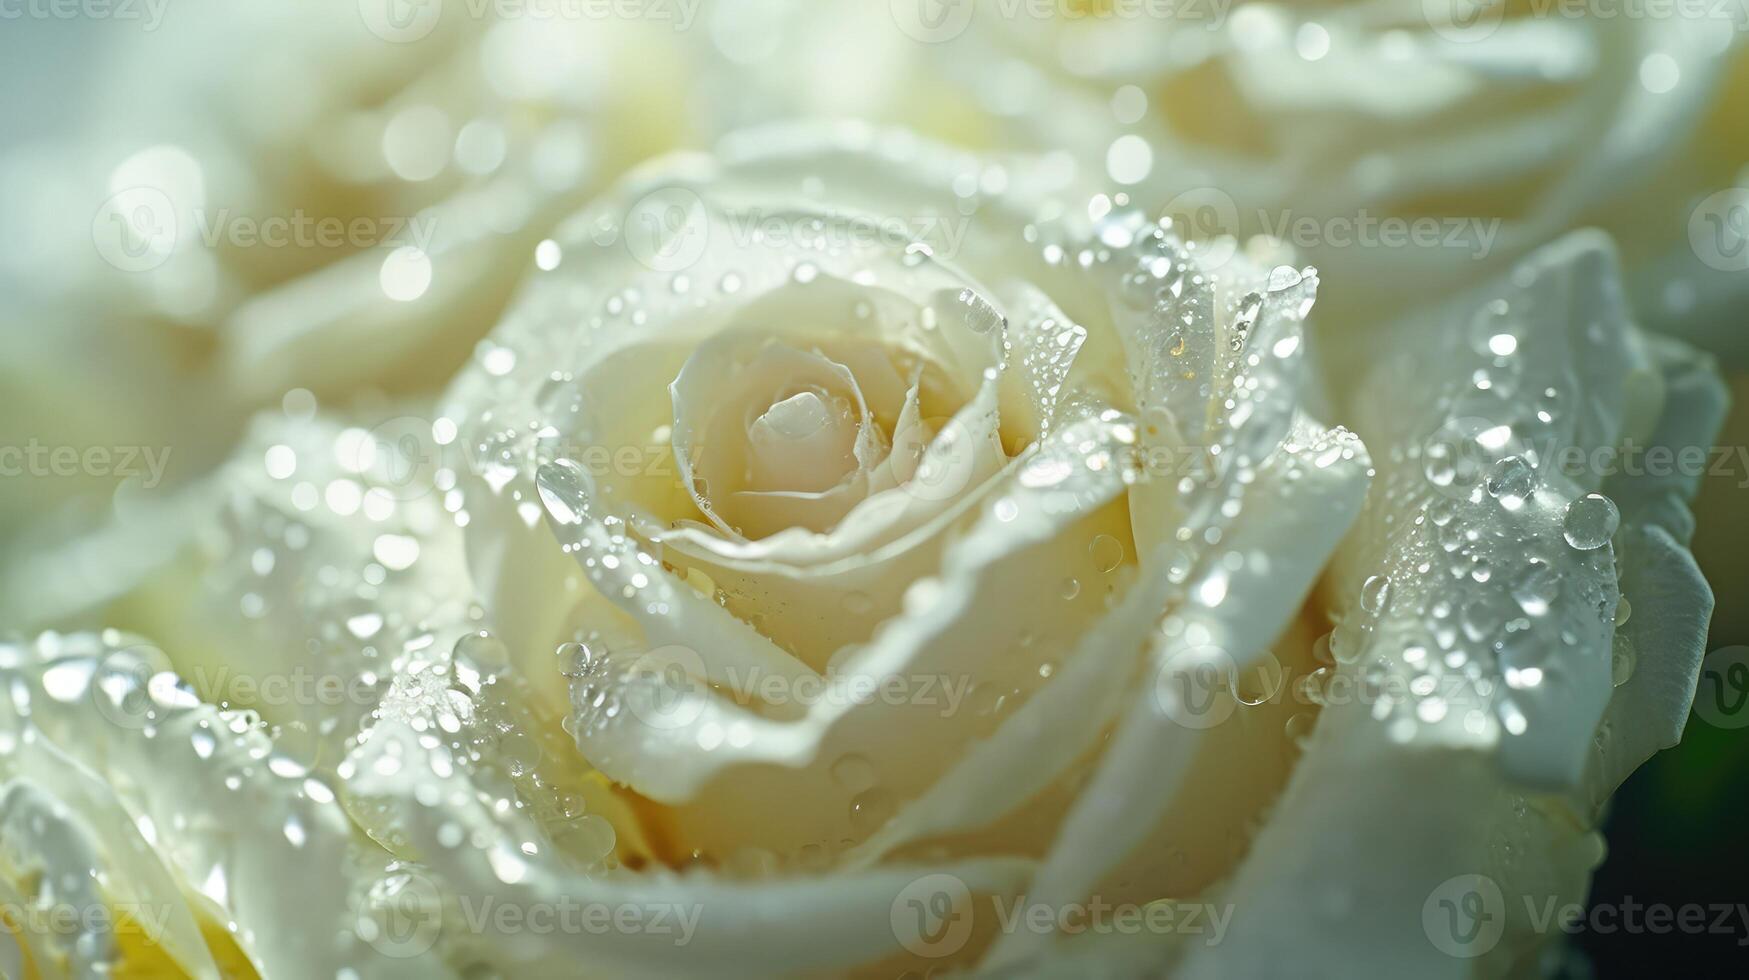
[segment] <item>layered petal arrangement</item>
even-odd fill
[[[180,433],[188,455],[163,488],[124,486],[101,519],[51,524],[37,483],[0,494],[0,974],[30,977],[1183,977],[1518,976],[1538,973],[1563,937],[1537,910],[1585,902],[1610,795],[1643,761],[1680,740],[1701,669],[1714,597],[1691,555],[1698,474],[1617,466],[1624,449],[1705,456],[1727,412],[1711,357],[1639,326],[1647,318],[1685,335],[1742,296],[1742,274],[1667,220],[1727,173],[1739,132],[1711,127],[1740,55],[1711,18],[1571,23],[1508,5],[1337,3],[1311,11],[1138,4],[935,3],[826,14],[780,0],[653,4],[638,17],[364,0],[295,12],[277,0],[200,22],[235,92],[193,77],[178,45],[130,48],[142,85],[108,108],[130,151],[70,144],[3,159],[52,197],[102,185],[91,256],[35,222],[43,254],[0,246],[0,270],[36,282],[5,314],[67,324],[18,363],[48,366],[124,321],[140,367],[114,400],[157,409],[138,418],[68,392],[108,387],[95,367],[65,392],[0,369],[27,414],[77,432]],[[256,250],[231,233],[303,210],[406,215],[418,241]],[[1465,218],[1483,252],[1333,241],[1332,220]],[[197,94],[209,104],[179,129],[162,120]]]
[[[1682,446],[1706,440],[1723,404],[1696,356],[1631,325],[1609,243],[1582,235],[1553,244],[1495,284],[1404,322],[1359,378],[1313,374],[1304,331],[1320,278],[1280,256],[1211,250],[1039,160],[971,157],[899,132],[853,126],[750,131],[719,150],[652,163],[564,225],[519,300],[432,410],[367,418],[258,418],[233,460],[185,493],[128,570],[106,570],[103,590],[73,587],[98,540],[40,558],[5,596],[13,621],[77,594],[52,620],[94,615],[136,632],[51,633],[7,647],[6,885],[20,900],[98,910],[74,937],[18,930],[22,956],[46,975],[170,963],[187,975],[467,975],[486,967],[550,975],[584,963],[634,975],[902,972],[942,966],[1056,974],[1078,961],[1215,976],[1265,972],[1288,956],[1306,971],[1470,969],[1423,930],[1422,900],[1457,875],[1577,897],[1595,859],[1597,807],[1626,772],[1681,732],[1711,598],[1687,555],[1686,485],[1596,479],[1560,461],[1632,436]],[[1059,913],[1102,907],[1180,925],[1109,935]],[[1508,919],[1483,963],[1534,955],[1538,936]]]

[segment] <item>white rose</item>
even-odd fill
[[[758,22],[763,29],[712,38],[731,72],[740,71],[749,45],[800,52],[764,74],[764,83],[716,109],[745,121],[802,112],[896,119],[967,147],[1071,151],[1202,237],[1268,235],[1283,238],[1328,277],[1319,317],[1355,333],[1455,287],[1485,282],[1548,241],[1576,228],[1600,226],[1617,237],[1641,318],[1741,360],[1749,350],[1728,326],[1749,292],[1749,146],[1743,139],[1746,12],[1737,4],[1612,7],[1608,17],[1577,4],[1533,6],[1483,0],[1398,0],[1306,6],[1167,0],[1088,4],[1018,0],[892,0],[850,18],[799,0],[733,0],[712,9],[723,23]]]
[[[151,945],[100,927],[76,944],[21,933],[35,961],[163,954],[194,975],[235,954],[263,974],[458,975],[473,967],[667,976],[976,968],[1022,974],[1187,975],[1505,972],[1551,938],[1522,916],[1519,896],[1576,901],[1598,856],[1597,809],[1626,772],[1681,732],[1712,600],[1688,556],[1687,482],[1599,476],[1561,460],[1632,439],[1675,449],[1705,443],[1723,410],[1717,385],[1696,355],[1638,332],[1624,310],[1612,248],[1595,235],[1561,240],[1494,283],[1398,322],[1374,357],[1312,373],[1303,322],[1320,282],[1311,270],[1243,252],[1207,269],[1205,251],[1050,165],[963,155],[894,131],[764,129],[642,170],[557,233],[558,252],[427,419],[257,420],[243,450],[186,505],[208,527],[159,569],[142,567],[119,603],[86,592],[89,617],[146,634],[50,634],[0,650],[13,698],[0,704],[6,871],[94,880],[72,902],[169,910]],[[6,621],[38,625],[54,598],[73,622],[86,549],[0,587]],[[265,692],[303,671],[348,681],[338,704]],[[1474,894],[1493,917],[1482,931],[1438,917]],[[562,925],[576,908],[611,911],[613,928]],[[1312,404],[1352,423],[1370,444],[1313,420]],[[235,945],[202,942],[223,921]]]

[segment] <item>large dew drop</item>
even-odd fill
[[[1569,503],[1565,512],[1563,524],[1563,533],[1568,543],[1575,549],[1587,551],[1596,549],[1607,543],[1613,536],[1619,524],[1619,512],[1612,500],[1602,494],[1590,493]]]

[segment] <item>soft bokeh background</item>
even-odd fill
[[[288,346],[249,359],[220,342],[216,315],[179,315],[174,300],[153,304],[114,289],[113,277],[43,279],[64,243],[36,238],[37,220],[73,208],[80,226],[103,202],[63,196],[67,161],[114,149],[106,140],[131,121],[116,110],[167,79],[131,76],[117,64],[165,65],[210,6],[169,0],[164,28],[149,35],[124,22],[49,18],[0,20],[0,260],[0,444],[165,445],[173,450],[165,485],[192,479],[219,458],[251,410],[280,404],[286,391],[309,384],[324,402],[397,393],[445,376],[501,306],[506,295],[469,292],[438,296],[445,314],[472,317],[455,338],[406,348]],[[1693,718],[1683,744],[1648,763],[1621,789],[1606,823],[1610,852],[1595,881],[1594,901],[1671,904],[1749,902],[1749,867],[1741,829],[1749,804],[1749,737],[1702,718]],[[614,70],[583,118],[599,128],[580,132],[587,163],[534,207],[572,208],[612,175],[659,148],[703,144],[714,120],[762,114],[751,103],[758,87],[791,86],[821,51],[761,50],[759,22],[697,25],[717,35],[700,43],[748,73],[746,84],[725,86],[692,56],[670,54],[617,35],[600,55]],[[1711,648],[1749,647],[1749,533],[1744,533],[1749,474],[1738,469],[1702,480],[1696,552],[1718,596]],[[54,480],[6,479],[0,489],[0,552],[16,557],[36,541],[96,523],[132,503],[140,489],[89,476]],[[1708,936],[1586,933],[1577,944],[1590,955],[1562,964],[1574,972],[1619,977],[1749,962],[1749,932]],[[237,109],[234,73],[273,54],[193,45],[171,92],[198,93],[168,125],[198,133],[207,115]],[[1749,309],[1694,336],[1721,356],[1737,405],[1718,444],[1732,454],[1749,447],[1749,376],[1741,331]],[[806,102],[890,109],[887,91],[865,91],[882,80],[827,70],[828,90],[797,92]],[[275,256],[273,264],[221,270],[252,290],[282,286],[322,264],[304,257]],[[250,110],[264,118],[309,108],[296,63],[275,89],[250,93]],[[931,129],[953,131],[953,96],[918,101],[914,111]],[[357,357],[357,371],[324,390],[302,369]],[[334,55],[366,85],[377,84],[367,66],[346,60],[381,56],[382,45]],[[540,166],[564,165],[566,143],[542,142],[530,156]],[[292,160],[283,173],[255,172],[237,186],[263,187],[283,178],[298,193]],[[366,196],[334,207],[410,209],[408,202]],[[223,376],[239,356],[252,373],[244,379]],[[360,101],[395,97],[395,79]],[[217,306],[236,306],[221,279]],[[93,167],[114,166],[114,154],[83,161]],[[1743,127],[1746,99],[1737,96],[1735,125]],[[553,112],[563,101],[542,97],[540,112]],[[1210,91],[1211,106],[1234,93]],[[620,125],[641,112],[640,126]]]

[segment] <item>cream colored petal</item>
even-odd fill
[[[357,385],[386,380],[398,390],[429,391],[439,387],[501,313],[522,274],[532,268],[531,254],[538,237],[521,227],[530,210],[557,208],[576,203],[520,181],[504,183],[466,192],[409,216],[397,239],[348,257],[249,297],[227,318],[220,333],[224,372],[250,401],[260,402],[295,386],[340,396]]]
[[[1439,368],[1412,392],[1393,389],[1392,377],[1414,377],[1385,359],[1349,405],[1381,468],[1375,494],[1334,575],[1345,618],[1332,639],[1341,672],[1399,687],[1379,698],[1346,697],[1326,703],[1292,784],[1222,898],[1237,910],[1230,937],[1216,949],[1191,949],[1184,975],[1198,977],[1250,973],[1289,956],[1306,976],[1348,976],[1356,969],[1451,977],[1527,968],[1549,937],[1527,911],[1580,900],[1602,847],[1591,825],[1593,798],[1681,722],[1670,695],[1695,666],[1695,618],[1704,615],[1705,591],[1687,580],[1683,559],[1663,529],[1620,531],[1621,559],[1670,570],[1653,601],[1672,645],[1641,688],[1609,694],[1617,570],[1602,528],[1568,525],[1581,548],[1567,542],[1560,519],[1565,499],[1600,481],[1595,471],[1561,472],[1552,462],[1563,447],[1607,448],[1628,434],[1656,432],[1662,404],[1711,416],[1709,386],[1670,370],[1659,384],[1624,313],[1609,245],[1592,236],[1574,236],[1529,259],[1508,282],[1399,328],[1399,336]],[[1424,430],[1490,401],[1473,386],[1478,362],[1496,384],[1553,392],[1542,417],[1487,416],[1512,428],[1479,468],[1472,457],[1427,452]],[[1651,732],[1598,752],[1593,743],[1607,703],[1653,709]],[[1478,658],[1482,684],[1415,685],[1416,672]],[[1522,444],[1540,453],[1534,495],[1516,465],[1497,471],[1487,465]],[[1533,656],[1544,668],[1535,685],[1502,675],[1531,667]],[[1511,316],[1475,322],[1503,297]],[[1516,699],[1504,715],[1486,695]],[[1511,583],[1502,603],[1490,598],[1497,583]],[[1668,502],[1668,486],[1641,499]],[[1642,513],[1670,515],[1668,507],[1646,506]],[[1526,626],[1502,629],[1522,615]]]
[[[651,927],[625,930],[564,929],[499,933],[491,921],[475,930],[453,915],[444,921],[443,938],[477,945],[496,963],[512,962],[536,972],[571,968],[583,960],[630,972],[689,976],[748,975],[845,968],[898,951],[902,935],[894,912],[922,875],[950,875],[971,892],[1005,894],[1020,886],[1026,864],[1012,859],[984,859],[913,868],[898,867],[828,878],[800,877],[750,885],[723,881],[709,874],[588,877],[513,848],[498,819],[475,797],[460,773],[442,776],[448,769],[410,728],[387,727],[376,748],[394,745],[401,763],[438,776],[439,793],[452,804],[438,809],[420,803],[410,784],[380,775],[374,758],[360,757],[360,790],[393,801],[442,892],[476,908],[494,905],[522,908],[551,907],[560,902],[638,912]],[[483,840],[485,847],[444,842],[458,840],[446,825],[462,831],[459,840]]]
[[[1547,787],[1570,786],[1579,778],[1596,724],[1611,693],[1610,642],[1617,589],[1606,503],[1568,504],[1601,486],[1601,475],[1561,464],[1629,439],[1644,440],[1656,415],[1662,387],[1623,308],[1612,249],[1600,236],[1580,234],[1557,242],[1522,264],[1509,279],[1400,326],[1402,353],[1388,352],[1367,381],[1339,382],[1356,392],[1347,410],[1380,462],[1380,488],[1335,573],[1347,589],[1346,610],[1358,629],[1356,659],[1371,663],[1383,652],[1385,669],[1441,690],[1427,705],[1417,695],[1382,709],[1404,738],[1499,748],[1498,760],[1508,777]],[[1439,363],[1432,378],[1412,364]],[[1598,521],[1582,520],[1589,507]]]
[[[723,689],[720,694],[689,684],[669,693],[683,705],[654,720],[629,710],[616,718],[596,716],[583,745],[594,762],[654,798],[680,803],[695,794],[710,776],[730,766],[758,761],[821,769],[834,760],[818,758],[823,742],[836,724],[864,714],[857,731],[873,726],[887,733],[879,740],[836,736],[873,760],[900,753],[910,762],[878,764],[889,780],[921,781],[925,768],[941,765],[940,745],[973,720],[961,713],[933,713],[928,705],[872,703],[862,707],[830,698],[811,703],[799,721],[774,722],[752,717],[727,696],[755,664],[721,649],[693,650],[699,637],[724,635],[724,630],[674,629],[661,614],[668,608],[662,597],[675,588],[656,575],[651,562],[628,559],[650,572],[643,590],[625,594],[626,610],[644,620],[653,656],[666,644],[676,644],[675,662]],[[1088,454],[1084,463],[1082,440],[1101,431],[1090,423],[1025,461],[998,503],[980,505],[978,523],[948,549],[939,578],[908,598],[906,614],[886,624],[868,646],[837,665],[840,671],[878,678],[932,676],[994,680],[995,663],[974,662],[1016,645],[1019,635],[1035,635],[1038,651],[1023,659],[1048,655],[1074,619],[1045,607],[1022,618],[1007,614],[1005,624],[986,620],[1004,606],[997,596],[1040,588],[1035,577],[1025,586],[1015,577],[1024,572],[1018,554],[1049,546],[1061,534],[1078,543],[1070,528],[1123,490],[1122,459]],[[586,509],[587,483],[557,467],[543,473],[543,490],[560,539],[607,540]],[[1097,597],[1094,582],[1105,576],[1091,570],[1070,596]],[[906,725],[876,725],[876,717],[903,713],[913,718]],[[1067,582],[1078,572],[1066,561],[1056,568]],[[937,731],[934,751],[920,751],[929,731]],[[1084,544],[1073,562],[1089,562]],[[794,685],[796,674],[779,675]],[[629,675],[608,683],[631,683]],[[1003,672],[1021,673],[1016,663]],[[720,743],[709,731],[727,736]]]
[[[174,963],[192,977],[215,977],[219,975],[185,895],[186,883],[179,884],[108,784],[52,743],[26,727],[0,770],[7,776],[0,792],[0,808],[7,831],[1,836],[13,850],[6,860],[8,882],[16,886],[19,874],[41,883],[34,898],[78,909],[80,923],[94,928],[90,935],[77,937],[59,955],[71,957],[77,975],[99,975],[106,961],[112,971],[120,959],[131,969],[150,969],[141,959],[155,956]],[[55,940],[53,930],[42,933],[42,938]],[[65,894],[67,888],[78,889],[78,896]]]
[[[31,645],[12,645],[7,669],[30,709],[27,723],[13,727],[48,740],[111,785],[133,823],[155,846],[177,878],[214,914],[225,921],[253,968],[264,977],[317,971],[325,974],[362,964],[382,976],[428,976],[437,965],[416,953],[401,957],[380,954],[359,935],[356,897],[363,888],[357,839],[330,786],[280,753],[252,719],[205,705],[158,661],[137,652],[139,640],[124,636],[46,634]]]
[[[1700,473],[1673,466],[1669,475],[1618,473],[1606,479],[1604,488],[1621,506],[1623,526],[1617,538],[1621,553],[1617,563],[1622,597],[1632,607],[1627,621],[1616,628],[1613,656],[1617,684],[1594,741],[1598,750],[1587,775],[1596,807],[1653,753],[1678,743],[1694,696],[1713,605],[1711,592],[1688,549],[1694,522],[1687,506],[1700,482]],[[1647,343],[1665,379],[1665,398],[1658,424],[1645,445],[1669,450],[1673,459],[1704,458],[1726,411],[1726,393],[1709,357],[1653,335]]]
[[[884,439],[872,419],[857,378],[849,369],[819,352],[790,346],[772,334],[734,331],[711,339],[694,351],[669,387],[674,405],[672,436],[676,463],[697,508],[725,534],[735,538],[765,538],[795,523],[822,533],[834,525],[866,493],[867,473],[882,453]],[[796,511],[792,519],[785,520],[785,508]],[[779,417],[792,418],[780,427]]]
[[[908,409],[902,413],[893,451],[869,476],[870,492],[827,534],[794,527],[757,541],[738,542],[689,528],[639,530],[680,567],[700,570],[726,598],[725,607],[743,619],[760,618],[765,633],[819,670],[845,645],[867,639],[877,624],[899,612],[901,595],[910,582],[936,569],[951,526],[987,495],[991,480],[1008,464],[1000,439],[995,385],[987,380],[976,397],[935,432]]]
[[[1327,710],[1293,781],[1233,882],[1211,897],[1231,918],[1220,944],[1187,943],[1177,973],[1197,979],[1269,972],[1290,961],[1298,977],[1351,977],[1357,969],[1400,975],[1461,978],[1529,969],[1546,934],[1532,918],[1544,910],[1584,900],[1587,872],[1601,859],[1601,842],[1576,828],[1570,814],[1507,791],[1486,759],[1459,748],[1393,746],[1362,712]]]
[[[1185,786],[1182,779],[1206,742],[1223,736],[1215,717],[1179,705],[1172,675],[1206,659],[1229,671],[1249,669],[1286,628],[1362,506],[1370,469],[1365,451],[1348,432],[1327,432],[1303,418],[1287,446],[1254,474],[1239,513],[1217,547],[1204,556],[1169,609],[1162,632],[1150,643],[1148,682],[1123,711],[1103,757],[1060,828],[1055,845],[1029,887],[1029,901],[1056,908],[1081,901],[1135,847]],[[1017,931],[1000,938],[987,961],[993,967],[1021,962],[1050,945],[1052,934]]]
[[[1156,624],[1168,592],[1164,561],[1155,563],[1107,616],[1094,625],[1053,680],[1006,718],[992,735],[970,746],[965,754],[925,792],[846,856],[850,867],[863,867],[881,860],[890,852],[914,841],[972,831],[1007,814],[1041,791],[1092,748],[1121,706],[1123,692],[1134,676],[1135,661],[1142,659],[1144,636]]]

